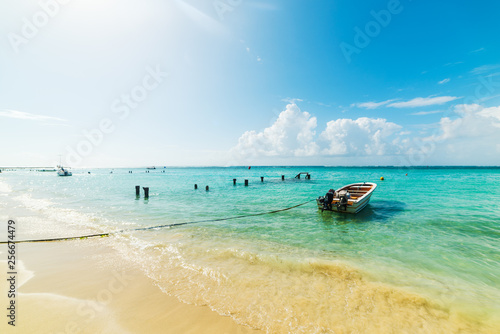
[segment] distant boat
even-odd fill
[[[60,176],[72,176],[72,172],[67,169],[66,167],[66,169],[61,165],[57,165],[58,169],[57,174]]]
[[[320,196],[317,200],[318,209],[332,211],[352,213],[358,213],[368,204],[371,196],[378,184],[365,182],[363,183],[354,183],[343,187],[333,192],[329,192],[324,196]]]
[[[152,167],[146,167],[146,169],[156,169],[156,167],[154,166],[150,166]]]

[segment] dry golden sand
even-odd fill
[[[114,250],[107,246],[104,239],[85,240],[17,245],[17,256],[23,263],[18,265],[18,295],[16,299],[16,327],[9,326],[6,307],[9,301],[5,292],[8,288],[5,278],[0,284],[2,316],[0,326],[0,333],[218,333],[257,333],[261,332],[238,324],[229,317],[221,316],[205,306],[187,305],[168,295],[152,284],[151,280],[131,264],[120,258]],[[2,273],[7,273],[6,262],[0,261]],[[3,248],[0,260],[7,257]]]

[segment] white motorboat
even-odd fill
[[[72,176],[72,172],[67,169],[69,168],[65,168],[61,165],[56,166],[58,167],[58,171],[57,172],[59,176]]]
[[[378,184],[367,182],[355,183],[342,187],[335,191],[330,191],[325,196],[321,196],[317,199],[318,209],[324,210],[352,213],[357,213],[363,209],[369,202],[371,196]]]

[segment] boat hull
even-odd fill
[[[57,173],[58,173],[59,176],[72,176],[72,172],[62,169],[59,169]]]

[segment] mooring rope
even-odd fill
[[[84,239],[98,237],[106,237],[113,234],[123,233],[135,231],[149,230],[165,228],[169,228],[173,227],[199,223],[212,222],[216,222],[257,216],[272,214],[289,210],[306,204],[315,200],[313,199],[287,208],[253,214],[243,215],[221,218],[187,222],[170,224],[155,226],[132,229],[125,230],[121,230],[113,232],[94,234],[71,237],[66,237],[43,239],[38,239],[14,241],[10,241],[10,243],[26,243],[45,242],[60,241],[80,239]],[[9,243],[9,241],[0,241],[0,244],[5,244]]]

